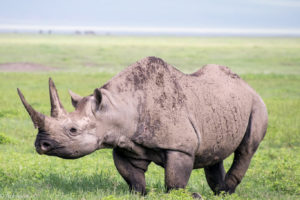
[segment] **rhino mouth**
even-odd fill
[[[59,152],[66,147],[62,146],[50,147],[51,146],[47,144],[50,144],[45,142],[43,143],[47,145],[39,146],[36,145],[36,149],[37,153],[39,153],[41,155],[45,154],[46,155],[50,155],[59,153]]]
[[[72,152],[68,151],[66,147],[62,146],[58,146],[51,149],[46,152],[44,152],[39,148],[36,149],[37,152],[41,155],[53,156],[65,159],[75,159],[85,156],[83,155],[79,155],[79,152],[75,151],[76,152]]]
[[[67,147],[60,144],[56,141],[43,136],[44,135],[39,135],[35,143],[35,147],[38,154],[42,155],[53,156],[59,157],[65,159],[76,159],[84,156],[85,155],[81,155],[79,151],[72,151],[67,148]]]
[[[46,155],[50,156],[54,156],[65,159],[77,159],[82,157],[86,155],[79,155],[78,152],[72,153],[65,151],[66,150],[60,151],[63,149],[61,148],[57,149],[55,149],[51,151],[46,153]]]

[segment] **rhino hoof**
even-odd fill
[[[202,196],[198,193],[193,193],[192,196],[194,199],[201,199],[202,200]]]

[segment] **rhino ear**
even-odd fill
[[[76,108],[78,104],[78,102],[82,100],[83,97],[82,97],[79,95],[75,93],[70,90],[69,89],[69,94],[70,94],[73,107]]]
[[[96,101],[97,106],[99,106],[102,101],[102,95],[100,91],[101,90],[97,88],[94,90],[94,94],[93,94]]]

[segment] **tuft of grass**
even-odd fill
[[[7,136],[3,133],[0,133],[0,144],[11,144],[15,143],[15,140]]]

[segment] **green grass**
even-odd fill
[[[300,199],[300,193],[300,38],[208,38],[186,37],[136,37],[60,36],[0,35],[0,63],[19,62],[32,62],[54,67],[59,70],[54,72],[44,72],[24,73],[0,72],[0,199],[136,199],[190,199],[191,192],[198,192],[206,199]],[[38,110],[46,114],[50,113],[50,106],[48,92],[48,76],[53,78],[59,91],[62,102],[68,111],[73,111],[67,89],[83,95],[88,95],[92,93],[93,89],[102,85],[114,75],[130,64],[148,55],[157,56],[174,65],[184,72],[191,72],[208,63],[215,63],[228,66],[241,75],[263,98],[267,106],[269,114],[269,125],[267,134],[252,161],[249,169],[234,195],[228,196],[214,196],[208,186],[202,169],[194,170],[186,190],[175,191],[165,195],[163,169],[151,163],[146,175],[147,189],[150,193],[145,197],[129,193],[127,185],[114,167],[111,150],[101,150],[78,160],[65,160],[54,157],[41,156],[36,153],[33,144],[37,131],[33,129],[32,123],[17,95],[16,88],[20,88],[29,102]],[[225,160],[226,170],[230,167],[232,156]]]

